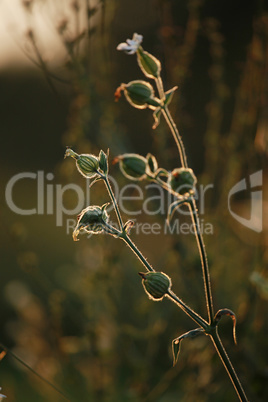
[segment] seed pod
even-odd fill
[[[137,50],[137,57],[138,63],[143,73],[149,78],[156,78],[160,77],[161,65],[158,59],[149,53],[143,50],[144,49],[140,46]]]
[[[162,300],[165,295],[172,285],[171,280],[165,273],[161,272],[150,272],[146,273],[139,273],[139,274],[142,278],[142,283],[145,291],[148,295],[150,299],[157,301],[158,301]]]
[[[114,159],[114,163],[119,162],[120,169],[126,178],[133,180],[141,180],[146,177],[145,176],[147,164],[147,162],[146,158],[142,157],[141,155],[135,154],[123,154]]]
[[[77,237],[80,231],[83,230],[87,232],[87,233],[91,233],[95,234],[103,232],[105,229],[105,227],[109,220],[109,217],[106,211],[106,207],[110,204],[108,202],[101,207],[97,206],[90,206],[82,210],[82,211],[78,216],[78,221],[73,233],[73,238],[76,242],[78,240]]]
[[[95,156],[91,154],[82,154],[80,155],[74,152],[72,149],[68,148],[65,153],[65,157],[69,156],[73,157],[76,161],[76,165],[78,170],[84,177],[91,178],[96,177],[99,166],[99,159]]]
[[[99,166],[99,161],[97,157],[91,154],[81,154],[79,158],[76,163],[77,164],[77,168],[82,175],[88,178],[92,178],[95,177]]]
[[[144,109],[148,107],[154,109],[160,106],[160,100],[154,97],[154,90],[151,84],[147,82],[140,80],[130,81],[128,84],[122,84],[119,88],[123,89],[126,98],[130,104],[136,108],[140,109]]]
[[[197,182],[197,180],[191,168],[176,168],[170,174],[168,179],[168,183],[173,190],[179,194],[192,193],[194,192],[194,188]]]

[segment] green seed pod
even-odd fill
[[[149,272],[147,273],[139,273],[139,274],[142,278],[142,283],[145,291],[148,295],[150,299],[157,301],[158,301],[162,300],[165,295],[170,289],[172,284],[171,280],[165,273],[161,272]]]
[[[78,170],[84,177],[91,178],[96,177],[99,166],[99,159],[95,156],[91,154],[82,154],[80,155],[74,152],[72,149],[68,148],[65,153],[65,157],[69,156],[73,157],[76,161],[76,165]]]
[[[191,193],[189,194],[194,193],[194,189],[197,182],[197,180],[191,168],[176,168],[170,174],[168,179],[168,183],[172,189],[176,192],[180,194]]]
[[[91,154],[81,154],[77,160],[76,162],[77,168],[82,175],[88,178],[92,178],[96,176],[97,171],[99,167],[99,161],[97,157]]]
[[[133,180],[141,180],[145,178],[145,177],[147,162],[146,158],[142,157],[141,155],[135,154],[124,154],[115,158],[114,163],[119,162],[120,169],[126,178]]]
[[[143,73],[149,78],[157,78],[160,76],[161,66],[159,60],[149,53],[143,50],[143,49],[140,45],[137,51],[137,57],[138,63]]]
[[[151,84],[141,80],[131,81],[131,82],[127,84],[122,84],[122,88],[126,97],[126,98],[131,105],[139,109],[144,109],[148,107],[154,109],[160,105],[159,101],[154,96],[154,90]]]
[[[97,206],[90,206],[82,210],[82,211],[78,216],[78,221],[73,233],[73,238],[76,242],[78,240],[77,237],[80,231],[83,230],[87,232],[87,233],[91,233],[95,234],[103,232],[106,224],[109,220],[109,216],[106,211],[106,207],[110,204],[108,203],[101,207]]]

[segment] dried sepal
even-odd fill
[[[220,309],[215,315],[214,319],[214,323],[217,325],[223,316],[230,316],[233,322],[233,335],[234,343],[237,344],[236,331],[236,324],[237,322],[235,313],[229,309]]]
[[[97,234],[101,233],[106,230],[106,226],[109,220],[109,216],[107,213],[106,209],[109,204],[110,203],[106,203],[100,207],[101,206],[90,206],[82,210],[82,212],[78,215],[77,220],[78,218],[77,224],[73,232],[73,240],[78,242],[78,236],[81,230],[91,234]],[[110,233],[110,230],[107,231]]]
[[[180,351],[181,341],[186,338],[193,338],[202,334],[204,334],[204,330],[202,328],[199,328],[192,330],[180,336],[172,341],[172,345],[173,361],[173,366],[175,366],[178,360],[178,356]]]

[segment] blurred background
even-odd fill
[[[1,227],[1,271],[0,386],[10,402],[75,401],[155,401],[160,402],[235,401],[236,397],[229,380],[209,340],[205,336],[184,342],[177,366],[172,368],[171,342],[174,338],[193,328],[193,323],[174,305],[167,300],[153,304],[144,293],[138,272],[144,269],[123,243],[109,236],[82,237],[79,243],[73,243],[71,230],[67,231],[67,219],[77,217],[63,214],[62,225],[57,225],[56,202],[63,186],[79,185],[86,190],[84,179],[78,173],[72,160],[62,160],[67,145],[81,153],[98,153],[109,148],[111,159],[123,152],[153,153],[161,166],[170,170],[178,166],[178,156],[173,141],[163,120],[157,130],[152,130],[152,113],[131,108],[124,99],[114,102],[114,91],[121,83],[143,78],[134,57],[116,51],[116,45],[137,33],[144,35],[143,48],[161,60],[165,90],[179,85],[170,108],[184,141],[190,165],[203,185],[213,184],[213,190],[207,193],[203,218],[213,226],[213,234],[205,236],[211,271],[215,309],[230,308],[237,314],[238,347],[232,344],[232,322],[222,319],[220,333],[250,400],[260,402],[268,399],[267,330],[268,273],[267,232],[267,191],[263,185],[262,231],[257,232],[242,225],[228,211],[228,193],[236,183],[261,169],[264,183],[267,177],[268,105],[268,12],[264,1],[246,2],[239,0],[146,0],[133,2],[129,0],[0,0],[0,69],[1,197],[0,223]],[[193,235],[137,235],[134,230],[133,239],[156,270],[162,270],[172,277],[174,291],[188,304],[205,316],[205,307],[200,262]],[[39,213],[24,216],[13,211],[4,196],[8,184],[18,173],[29,176],[14,183],[12,198],[15,204],[24,211],[39,207]],[[232,210],[247,220],[250,216],[250,191],[244,191],[232,198]],[[90,202],[100,205],[108,200],[103,186],[99,182],[90,194]],[[75,209],[78,199],[71,187],[65,187],[62,208]],[[153,216],[141,214],[137,221],[164,224],[165,215]],[[127,183],[116,165],[110,167],[110,173],[122,187]],[[62,391],[64,396],[36,375],[25,364]],[[137,200],[137,205],[129,203],[128,208],[135,210],[142,205]],[[37,187],[37,172],[44,181]],[[140,183],[144,192],[147,183]]]

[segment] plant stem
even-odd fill
[[[167,123],[170,128],[179,151],[181,163],[182,163],[182,167],[187,168],[187,159],[183,142],[180,135],[177,127],[171,115],[167,106],[168,105],[164,105],[165,95],[163,84],[161,77],[157,77],[155,81],[160,98],[162,102],[162,109],[161,109]]]
[[[169,290],[166,294],[168,298],[174,302],[191,318],[200,326],[204,329],[206,330],[209,326],[207,322],[200,316],[182,301],[173,291]],[[153,268],[148,262],[140,251],[134,243],[124,231],[119,238],[122,238],[142,263],[146,268],[147,270],[151,272],[156,272]]]
[[[195,234],[200,256],[202,268],[204,285],[205,293],[209,322],[211,324],[214,316],[212,295],[210,281],[210,277],[207,258],[204,241],[201,232],[199,218],[197,208],[195,201],[193,197],[191,197],[191,200],[188,205],[190,210],[192,219],[194,226]],[[187,168],[187,162],[184,145],[182,140],[180,136],[176,125],[173,120],[166,105],[162,110],[166,120],[169,126],[174,138],[180,154],[181,162],[183,167]]]
[[[163,100],[165,99],[164,87],[163,86],[162,78],[160,76],[157,78],[155,78],[155,80],[158,92],[159,92],[160,99]]]
[[[55,385],[40,374],[30,366],[23,360],[8,348],[4,345],[1,343],[0,342],[0,346],[6,353],[7,354],[11,355],[12,357],[26,368],[40,379],[64,398],[68,401],[70,401],[70,399],[56,386]]]
[[[225,349],[222,343],[218,333],[218,329],[216,325],[209,334],[211,338],[215,348],[231,380],[237,394],[241,402],[248,402],[245,392],[241,384],[233,366]]]
[[[191,217],[193,222],[196,239],[199,251],[202,268],[203,277],[205,293],[207,309],[208,312],[209,324],[212,324],[214,315],[213,302],[211,288],[210,276],[207,257],[203,237],[201,231],[200,224],[197,207],[196,206],[195,200],[192,195],[189,203],[186,203],[189,207],[191,213]]]
[[[192,221],[194,225],[195,234],[201,261],[205,293],[209,322],[211,326],[213,322],[214,312],[209,270],[207,257],[203,237],[201,231],[198,211],[195,200],[192,195],[188,203],[191,214]],[[234,388],[241,402],[248,402],[246,395],[224,347],[219,336],[217,326],[209,328],[211,329],[207,332],[211,338],[215,348],[232,382]],[[183,167],[187,168],[187,161],[184,146],[175,123],[174,122],[166,105],[161,109],[173,136],[179,151],[181,162]],[[206,328],[198,322],[201,327]]]
[[[187,159],[183,142],[180,135],[176,125],[174,122],[172,117],[169,111],[167,106],[162,107],[162,112],[175,140],[177,147],[179,151],[181,163],[183,168],[187,168],[188,167],[187,163]]]
[[[155,271],[152,266],[151,266],[138,248],[134,243],[129,237],[126,232],[122,232],[120,238],[125,241],[125,242],[130,248],[133,252],[138,258],[148,271],[152,272],[156,272]]]
[[[206,330],[207,329],[209,325],[208,325],[207,321],[206,321],[194,311],[181,300],[173,291],[169,290],[167,293],[167,297],[180,307],[185,313],[189,316],[201,327]]]
[[[107,176],[101,174],[101,176],[104,181],[110,197],[114,207],[119,225],[122,232],[124,226],[120,212],[117,202],[110,184],[109,180]]]

